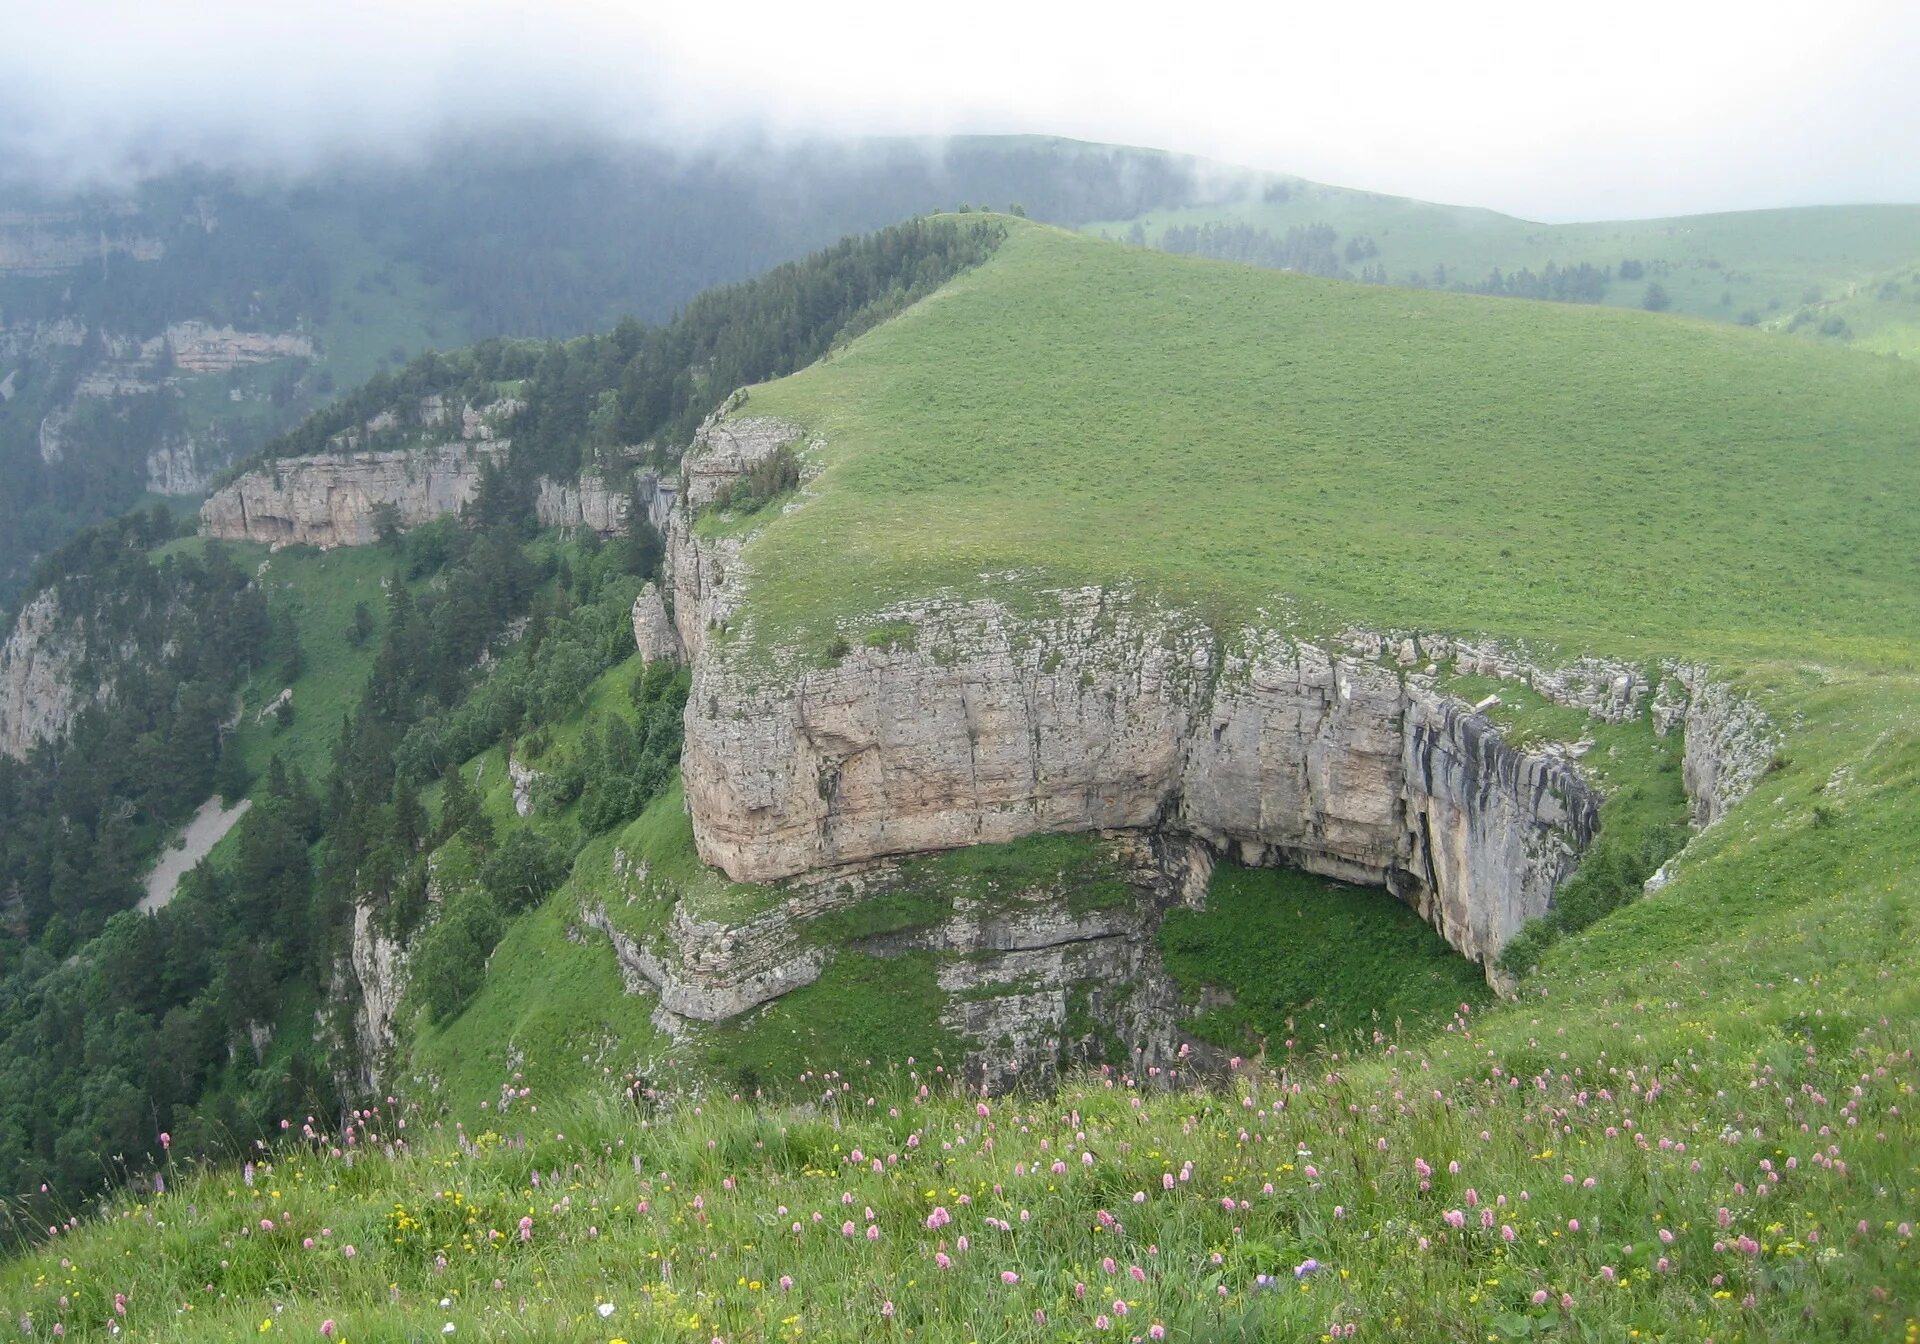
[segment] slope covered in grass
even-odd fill
[[[1726,327],[1609,310],[1351,285],[1131,249],[1036,226],[1021,226],[989,262],[830,360],[752,392],[750,411],[792,417],[823,439],[810,495],[752,541],[748,629],[769,640],[827,641],[837,620],[855,624],[890,603],[947,592],[1012,596],[1050,585],[1118,581],[1237,620],[1264,608],[1322,630],[1354,620],[1424,629],[1490,631],[1616,654],[1784,654],[1908,666],[1919,630],[1920,369]]]
[[[1290,230],[1331,230],[1317,256],[1348,274],[1445,289],[1492,288],[1496,271],[1507,282],[1521,272],[1543,277],[1549,264],[1564,272],[1585,266],[1610,273],[1596,300],[1611,306],[1641,308],[1656,285],[1671,311],[1723,321],[1783,326],[1802,308],[1838,298],[1891,269],[1920,262],[1920,205],[1842,205],[1549,225],[1483,209],[1449,206],[1295,180],[1269,192],[1247,192],[1234,201],[1156,210],[1135,220],[1109,220],[1086,226],[1089,233],[1165,247],[1193,246],[1181,234],[1206,229],[1247,230],[1283,241]],[[1850,333],[1861,349],[1913,355],[1920,349],[1905,333],[1867,328]],[[1296,268],[1311,259],[1303,254],[1290,260]],[[1218,231],[1215,246],[1228,242]]]
[[[814,1080],[815,1103],[797,1107],[714,1096],[659,1115],[611,1097],[555,1104],[546,1083],[500,1068],[495,1094],[442,1120],[378,1107],[356,1119],[353,1137],[294,1135],[250,1171],[169,1169],[167,1195],[127,1195],[0,1270],[0,1296],[36,1333],[190,1341],[262,1336],[399,1342],[437,1335],[591,1341],[907,1338],[930,1341],[1325,1339],[1516,1340],[1902,1340],[1920,1326],[1920,1120],[1914,1108],[1920,991],[1920,843],[1906,804],[1920,784],[1920,692],[1909,684],[1864,706],[1849,681],[1807,673],[1771,688],[1777,704],[1821,729],[1802,758],[1765,778],[1753,803],[1714,831],[1667,890],[1562,944],[1520,1003],[1472,1012],[1366,1057],[1275,1047],[1218,1091],[1096,1074],[1047,1099],[961,1096],[927,1059]]]

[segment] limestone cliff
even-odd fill
[[[886,628],[915,634],[877,647],[857,639],[835,667],[796,665],[774,679],[712,641],[696,663],[683,768],[701,856],[740,880],[766,880],[890,854],[1010,840],[1037,831],[1148,829],[1184,832],[1251,863],[1283,862],[1340,879],[1388,887],[1415,908],[1462,954],[1489,967],[1525,921],[1542,914],[1596,828],[1600,796],[1565,758],[1510,748],[1485,718],[1398,671],[1355,654],[1250,631],[1226,646],[1201,624],[1110,589],[1055,593],[1047,615],[1016,614],[993,600],[913,606],[886,614]]]
[[[664,531],[677,487],[663,481],[651,467],[634,472],[631,487],[617,485],[602,472],[588,468],[572,483],[543,478],[538,481],[535,503],[536,518],[542,527],[556,527],[572,531],[584,528],[608,537],[625,530],[628,516],[637,498],[653,525]]]
[[[1694,826],[1704,828],[1721,821],[1730,807],[1747,794],[1772,761],[1779,744],[1770,721],[1753,703],[1718,681],[1703,666],[1675,663],[1668,667],[1669,678],[1684,699],[1684,729],[1683,782],[1691,803]]]
[[[85,688],[76,685],[75,674],[86,653],[84,630],[79,623],[63,614],[56,588],[42,591],[26,603],[0,652],[0,752],[22,760],[35,744],[60,737],[84,703]]]
[[[335,960],[326,1005],[320,1012],[315,1025],[333,1063],[336,1085],[346,1097],[378,1095],[396,1042],[396,1017],[405,989],[409,949],[386,934],[367,905],[354,905],[351,938],[345,955]]]
[[[154,261],[164,254],[164,244],[148,230],[150,226],[131,205],[90,210],[56,211],[0,210],[0,274],[27,276],[53,276],[88,263],[99,265],[117,253],[138,261]]]
[[[226,540],[325,546],[370,544],[378,539],[376,511],[390,504],[401,527],[412,526],[459,510],[475,496],[487,462],[504,462],[509,441],[494,439],[416,449],[322,454],[269,461],[215,492],[200,508],[201,533]]]
[[[909,852],[1011,840],[1033,832],[1131,829],[1189,836],[1251,863],[1285,862],[1319,874],[1388,888],[1424,916],[1455,949],[1488,969],[1524,923],[1544,913],[1597,829],[1601,798],[1566,751],[1516,749],[1483,714],[1438,689],[1441,668],[1523,683],[1546,698],[1613,723],[1637,717],[1656,688],[1643,668],[1591,658],[1549,667],[1494,641],[1350,629],[1334,640],[1302,641],[1254,626],[1220,635],[1192,614],[1151,602],[1123,586],[1022,594],[1018,607],[990,598],[920,601],[880,612],[810,649],[782,648],[760,636],[714,638],[751,622],[747,548],[739,538],[698,539],[692,515],[800,429],[776,420],[720,416],[702,427],[686,457],[684,498],[668,529],[673,610],[682,644],[695,663],[682,767],[700,855],[738,880],[766,881]],[[1687,783],[1700,825],[1712,822],[1748,788],[1764,759],[1752,709],[1699,674],[1667,670],[1654,709],[1688,724]]]
[[[538,483],[535,504],[536,517],[541,527],[557,527],[571,531],[587,529],[608,537],[623,530],[631,504],[631,495],[611,488],[602,476],[593,472],[583,472],[577,482],[570,483],[541,478]]]

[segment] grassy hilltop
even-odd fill
[[[750,550],[757,575],[749,625],[771,638],[827,639],[826,626],[910,596],[1124,579],[1232,617],[1296,606],[1310,629],[1357,621],[1538,639],[1615,655],[1780,654],[1910,667],[1920,622],[1920,369],[1727,327],[1611,310],[1359,286],[1129,249],[1038,226],[1017,227],[992,261],[832,359],[751,393],[749,411],[790,417],[823,436],[822,473],[805,506],[771,522]]]
[[[610,718],[651,738],[679,703],[616,653],[509,739],[521,761],[584,777],[548,811],[516,817],[500,740],[460,766],[500,850],[530,832],[584,837],[558,887],[499,923],[446,1011],[406,1001],[395,1096],[347,1120],[297,1114],[246,1171],[174,1159],[102,1208],[49,1205],[47,1244],[0,1264],[0,1300],[29,1338],[416,1340],[428,1338],[768,1344],[804,1341],[1649,1340],[1920,1340],[1920,670],[1920,371],[1891,360],[1672,317],[1357,286],[1173,257],[1014,222],[995,257],[804,373],[752,390],[746,411],[792,417],[818,436],[818,473],[786,509],[704,517],[703,528],[753,530],[748,618],[729,638],[804,655],[875,625],[891,603],[946,591],[1037,603],[1052,584],[1120,581],[1229,623],[1265,613],[1305,634],[1361,623],[1479,632],[1638,659],[1701,656],[1766,710],[1786,740],[1749,800],[1689,844],[1666,887],[1548,945],[1516,1002],[1495,1005],[1384,896],[1222,866],[1209,910],[1169,919],[1161,940],[1174,976],[1233,988],[1196,1027],[1256,1041],[1223,1087],[1111,1069],[1072,1079],[1056,1096],[982,1099],[955,1084],[929,967],[910,958],[840,956],[816,984],[677,1047],[578,911],[602,902],[614,928],[645,944],[673,909],[738,920],[771,898],[701,867],[671,774],[616,825],[591,824]],[[1097,845],[1066,836],[911,860],[918,883],[822,920],[822,937],[888,931],[945,916],[957,890],[1046,875],[1079,901],[1107,900]],[[376,655],[329,646],[382,564],[290,550],[267,569],[312,650],[287,748],[312,759],[339,722],[314,702]],[[638,582],[605,551],[539,540],[574,576],[546,642],[607,652]],[[483,902],[471,827],[436,842],[434,942]],[[1597,731],[1596,770],[1678,787],[1645,722]],[[445,736],[504,679],[558,677],[552,652],[514,652],[446,722]],[[1502,686],[1513,732],[1567,736],[1566,712]],[[692,1087],[667,1110],[623,1090],[634,1077]],[[748,1064],[770,1084],[767,1098],[734,1086]]]

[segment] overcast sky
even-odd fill
[[[1043,0],[736,5],[719,0],[417,0],[140,1],[8,0],[0,27],[0,153],[72,175],[188,156],[293,164],[338,151],[398,152],[447,127],[469,130],[531,115],[602,131],[704,145],[758,129],[786,136],[1029,131],[1159,146],[1346,185],[1562,220],[1843,201],[1920,200],[1920,5],[1910,0],[1617,0],[1613,3],[1249,2],[1050,5]]]

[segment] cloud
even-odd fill
[[[1431,3],[1090,6],[990,0],[938,7],[892,3],[617,4],[594,0],[159,4],[27,1],[12,8],[0,54],[0,153],[14,166],[70,179],[123,174],[191,158],[297,169],[338,154],[405,154],[435,135],[530,121],[704,148],[745,137],[1031,131],[1155,145],[1356,186],[1561,220],[1839,200],[1920,200],[1920,83],[1910,76],[1920,44],[1920,8],[1894,0],[1793,1],[1755,6],[1628,0],[1607,7]]]

